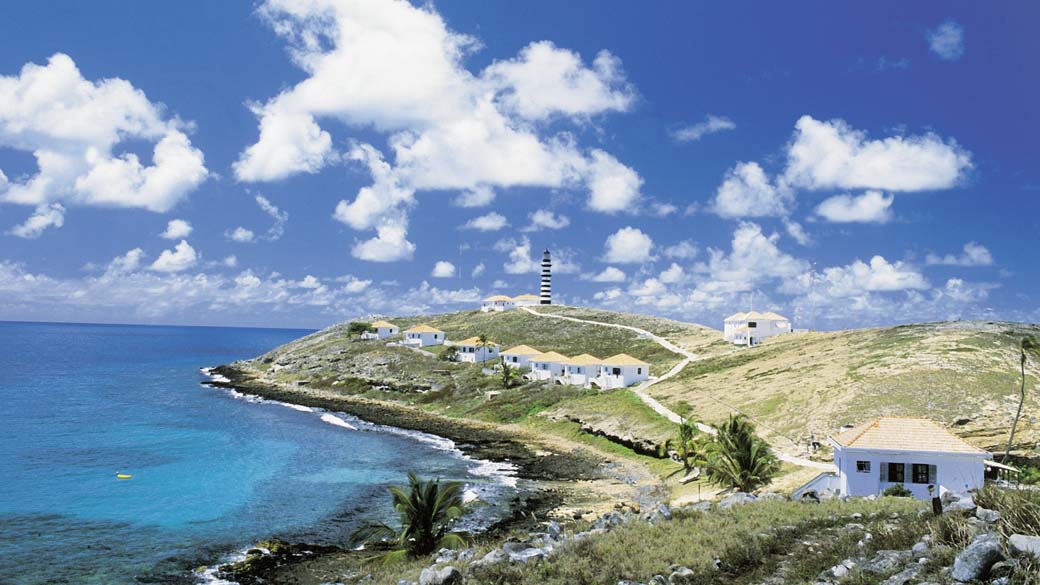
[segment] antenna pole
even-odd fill
[[[812,331],[816,332],[816,313],[815,284],[815,267],[816,263],[814,260],[811,264],[810,281],[811,318],[811,323]]]

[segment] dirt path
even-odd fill
[[[664,375],[648,380],[632,388],[631,391],[650,408],[671,422],[678,424],[684,421],[682,417],[653,398],[646,390],[653,385],[678,375],[691,362],[697,360],[699,356],[679,346],[667,339],[640,328],[632,326],[594,321],[559,315],[541,313],[529,307],[523,306],[518,308],[536,316],[615,328],[630,331],[654,341],[666,349],[683,357],[681,361]],[[836,470],[832,464],[818,462],[792,455],[776,450],[776,455],[780,460],[797,466],[828,471]],[[696,423],[700,431],[715,434],[714,428],[701,423]],[[728,407],[739,413],[737,409]],[[745,414],[749,418],[755,418]]]

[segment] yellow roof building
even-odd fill
[[[918,418],[878,417],[830,438],[842,448],[850,448],[872,450],[886,450],[978,454],[983,454],[987,452],[968,443],[930,419]]]
[[[649,366],[650,364],[626,354],[621,353],[600,362],[602,365],[615,366]]]
[[[426,324],[421,324],[406,330],[405,333],[443,333],[443,331],[432,327]]]
[[[535,356],[540,355],[544,352],[535,348],[525,345],[519,345],[500,352],[504,355],[508,355]]]
[[[602,359],[586,353],[567,359],[566,365],[583,366],[599,365],[605,363]]]
[[[396,325],[384,320],[379,320],[372,323],[370,327],[377,328],[396,328]]]
[[[471,337],[464,340],[456,342],[455,345],[474,346],[480,346],[481,344],[479,337]],[[497,346],[498,344],[490,340],[487,340],[487,345],[493,345]]]
[[[549,351],[530,358],[530,361],[540,362],[557,363],[566,364],[569,358],[563,355],[553,351]]]

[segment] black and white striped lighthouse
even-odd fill
[[[545,249],[543,256],[541,267],[540,303],[545,306],[551,304],[551,258],[549,249]]]

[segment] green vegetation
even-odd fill
[[[706,465],[707,444],[704,437],[700,432],[695,421],[684,419],[677,425],[676,436],[662,444],[660,449],[663,454],[674,450],[676,455],[682,464],[685,472],[689,473],[696,466]]]
[[[392,562],[409,557],[414,558],[428,555],[442,548],[459,548],[466,545],[463,537],[450,531],[452,524],[463,514],[462,483],[453,481],[442,483],[438,480],[422,480],[410,471],[408,475],[409,486],[394,486],[389,489],[392,497],[394,508],[399,515],[400,527],[396,529],[384,523],[370,523],[357,530],[353,537],[355,543],[365,543],[374,547],[384,547],[387,541],[392,541],[394,549],[376,557],[385,562]]]
[[[502,362],[501,367],[501,379],[503,388],[507,389],[514,385],[520,377],[520,373],[518,369],[505,362]]]
[[[705,446],[704,458],[708,475],[712,482],[722,486],[735,488],[745,492],[751,492],[769,483],[779,470],[779,463],[767,443],[755,434],[754,425],[741,415],[731,415],[725,424],[716,426],[716,434]]]
[[[912,492],[902,484],[895,484],[886,488],[883,492],[883,496],[898,497],[906,497],[908,498],[913,496]]]
[[[350,335],[355,336],[359,336],[363,333],[369,331],[372,327],[371,323],[362,321],[356,321],[348,323],[347,331]]]

